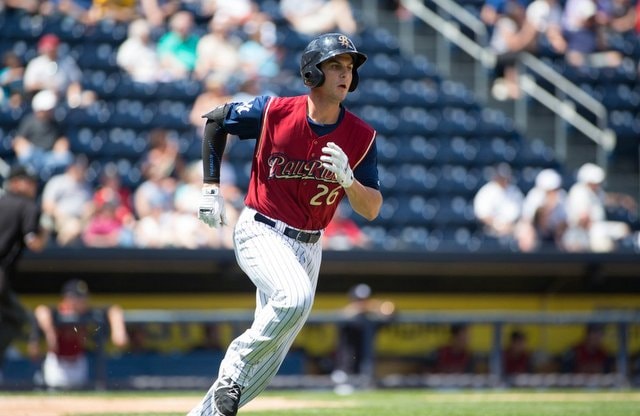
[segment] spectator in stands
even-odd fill
[[[567,351],[562,358],[563,366],[565,372],[591,374],[602,374],[611,373],[613,366],[613,358],[604,345],[605,327],[601,324],[592,324],[587,325],[583,339]]]
[[[37,357],[40,353],[39,332],[43,334],[47,350],[42,368],[44,381],[47,386],[52,388],[69,389],[86,387],[89,382],[89,366],[87,356],[89,340],[100,330],[108,330],[110,334],[110,340],[117,348],[124,348],[128,343],[128,336],[124,321],[124,314],[122,308],[117,305],[112,305],[105,308],[99,307],[91,307],[89,299],[89,290],[85,281],[74,279],[65,283],[62,289],[61,298],[56,306],[39,305],[35,308],[34,315],[37,324],[29,348],[32,356]]]
[[[141,168],[144,176],[151,170],[157,171],[157,175],[169,177],[178,180],[183,173],[185,166],[185,162],[183,158],[180,154],[177,140],[166,129],[154,129],[149,132],[149,147],[146,153],[141,160]]]
[[[152,214],[155,210],[159,209],[162,211],[173,211],[174,207],[173,203],[175,190],[177,185],[177,180],[174,178],[165,174],[161,169],[150,168],[145,171],[145,180],[138,186],[134,192],[134,208],[136,216],[141,219]]]
[[[223,353],[224,349],[222,345],[221,336],[221,330],[218,323],[203,323],[198,326],[201,331],[201,340],[191,348],[190,352],[203,352],[208,354],[215,353]]]
[[[271,21],[253,20],[245,25],[245,32],[249,34],[249,39],[242,44],[238,51],[240,67],[243,71],[244,77],[251,78],[274,78],[280,72],[280,53],[277,47],[276,40],[276,29],[275,24]]]
[[[107,247],[130,246],[133,244],[133,229],[135,220],[131,212],[123,213],[124,206],[122,203],[120,194],[110,188],[105,187],[98,190],[94,195],[93,211],[89,217],[82,232],[82,241],[86,247]]]
[[[606,17],[607,31],[609,35],[629,35],[633,36],[638,18],[635,1],[630,0],[609,0],[606,2],[609,6],[606,11],[607,15]]]
[[[202,227],[197,217],[197,208],[201,195],[201,187],[203,174],[202,167],[202,161],[198,160],[191,163],[187,168],[183,179],[177,186],[174,199],[176,213],[175,217],[176,237],[175,245],[179,247],[194,248],[203,247],[224,248],[229,249],[233,247],[233,239],[232,230],[240,212],[232,203],[232,199],[225,201],[225,208],[228,215],[229,227],[221,229],[214,229],[207,227]],[[230,186],[229,179],[229,172],[233,175],[233,171],[223,169],[221,173],[222,186],[226,191]]]
[[[223,15],[230,20],[230,24],[236,27],[241,27],[249,21],[255,18],[257,14],[261,14],[257,3],[253,0],[237,0],[233,1],[215,1],[213,15]]]
[[[535,0],[526,8],[526,21],[531,30],[531,35],[535,44],[535,50],[540,51],[546,50],[556,54],[563,55],[566,51],[567,44],[562,31],[562,17],[563,11],[561,3],[557,0]]]
[[[133,242],[133,230],[135,226],[135,217],[133,213],[132,194],[130,189],[122,185],[121,178],[114,165],[107,164],[100,178],[100,183],[93,196],[93,205],[94,209],[83,232],[83,241],[86,246],[98,247],[131,246]]]
[[[0,381],[2,377],[2,366],[6,350],[10,345],[22,332],[24,326],[28,320],[28,313],[19,301],[12,287],[17,277],[17,267],[25,248],[34,251],[41,251],[46,246],[49,236],[48,229],[41,226],[40,210],[36,201],[38,189],[38,179],[35,173],[22,166],[15,165],[10,171],[3,184],[5,193],[0,193],[0,345]]]
[[[241,38],[235,35],[233,31],[234,27],[232,18],[222,13],[217,13],[210,19],[208,27],[210,31],[200,38],[197,47],[197,57],[195,70],[194,74],[197,79],[205,80],[212,75],[229,80],[240,68],[240,62],[238,53],[238,49],[242,42]]]
[[[333,218],[324,231],[322,244],[324,249],[337,250],[351,250],[355,248],[366,248],[370,246],[370,241],[368,237],[360,228],[356,222],[347,215],[348,205],[341,202]]]
[[[106,20],[129,23],[138,17],[137,2],[136,0],[93,0],[90,12],[93,20],[95,21]]]
[[[28,13],[33,15],[34,14],[41,13],[41,0],[3,0],[3,9],[9,12],[16,10],[20,10]]]
[[[567,43],[566,59],[569,64],[578,67],[582,66],[601,67],[615,67],[620,65],[622,61],[622,56],[618,51],[612,50],[602,35],[606,27],[606,13],[599,11],[595,0],[567,0],[564,10],[563,19],[563,27]]]
[[[605,192],[602,186],[606,176],[603,168],[591,163],[586,163],[580,167],[577,173],[577,182],[570,188],[567,198],[566,207],[568,222],[568,229],[565,235],[564,244],[568,251],[583,251],[608,252],[615,249],[617,241],[626,237],[631,233],[628,224],[618,221],[607,221],[607,206],[616,205],[622,206],[633,212],[637,209],[635,200],[627,195]]]
[[[170,18],[169,26],[170,30],[161,37],[158,42],[157,49],[161,64],[164,68],[168,68],[171,73],[175,74],[179,74],[178,78],[183,79],[190,77],[192,72],[195,68],[197,55],[196,51],[199,38],[194,31],[194,19],[192,13],[185,11],[179,11]]]
[[[144,247],[164,247],[171,246],[177,239],[175,235],[175,209],[174,202],[176,187],[179,179],[184,173],[183,159],[179,156],[177,142],[168,136],[168,132],[164,130],[154,130],[150,134],[151,147],[143,158],[142,167],[144,182],[138,186],[134,193],[134,210],[138,219],[135,230],[135,239],[136,245]]]
[[[461,323],[451,325],[449,341],[435,350],[429,360],[432,364],[431,372],[436,373],[473,373],[475,370],[475,360],[472,352],[469,348],[469,328],[466,324]]]
[[[45,34],[38,42],[38,55],[27,63],[24,76],[24,86],[26,94],[34,94],[42,90],[47,89],[55,92],[60,99],[64,100],[71,107],[87,106],[96,101],[96,93],[82,88],[82,74],[75,60],[69,55],[62,56],[59,52],[60,39],[54,34]]]
[[[520,98],[520,90],[516,65],[519,53],[530,47],[533,40],[531,25],[526,24],[524,9],[521,4],[514,0],[506,1],[504,11],[499,16],[494,25],[490,42],[490,46],[497,56],[497,62],[494,74],[496,78],[492,90],[494,97],[499,100]]]
[[[159,351],[154,347],[150,345],[147,324],[141,323],[133,323],[127,325],[128,343],[126,354],[129,355],[147,355],[158,354]]]
[[[511,376],[523,373],[529,373],[533,372],[531,354],[527,346],[527,339],[525,333],[520,330],[513,330],[510,335],[509,342],[504,349],[502,355],[504,375]]]
[[[280,7],[281,13],[295,31],[305,35],[311,36],[326,32],[338,32],[348,34],[354,34],[357,30],[357,24],[350,5],[347,0],[280,0]]]
[[[72,161],[73,157],[68,139],[64,135],[60,125],[54,117],[54,110],[58,101],[56,94],[50,90],[42,90],[34,96],[31,103],[33,112],[23,117],[19,125],[12,143],[13,148],[19,163],[30,166],[34,171],[38,172],[43,181],[48,180],[51,175],[59,173],[67,167]]]
[[[345,376],[363,373],[362,365],[367,349],[373,353],[373,344],[368,345],[364,343],[374,341],[374,332],[367,334],[376,324],[371,319],[386,321],[392,319],[397,309],[393,302],[380,300],[372,297],[372,290],[368,284],[358,284],[348,291],[349,302],[343,309],[343,314],[348,321],[339,326],[339,338],[336,355],[336,369],[332,375],[334,381],[340,383],[346,381]]]
[[[128,37],[118,48],[116,60],[118,65],[128,73],[134,81],[144,83],[150,83],[171,81],[183,73],[175,74],[171,73],[168,68],[163,68],[156,49],[156,46],[151,37],[151,25],[144,19],[137,19],[130,23],[128,27]]]
[[[152,26],[154,28],[161,28],[169,18],[175,14],[181,7],[181,0],[140,0],[141,13]]]
[[[14,51],[9,51],[4,53],[2,61],[2,68],[0,68],[0,104],[8,103],[10,107],[18,108],[22,105],[24,93],[23,82],[23,78],[25,67],[20,57]]]
[[[562,187],[562,178],[553,168],[541,170],[536,177],[535,185],[527,194],[523,203],[521,219],[516,233],[520,250],[526,252],[535,250],[545,246],[563,249],[563,239],[567,226],[566,205],[566,193]]]
[[[264,84],[260,78],[256,77],[247,77],[242,81],[238,87],[237,91],[233,94],[232,99],[233,102],[246,102],[250,101],[256,97],[262,95],[272,96],[276,95],[274,92],[266,88],[265,88]]]
[[[201,115],[207,113],[211,109],[223,104],[231,101],[231,97],[228,93],[226,85],[228,78],[220,73],[211,73],[203,82],[204,89],[196,98],[190,112],[189,118],[190,122],[195,129],[199,137],[202,138],[204,127],[204,120]]]
[[[87,165],[87,159],[83,156],[76,156],[74,160],[63,173],[54,176],[44,185],[42,200],[42,206],[43,212],[52,218],[56,235],[56,242],[62,246],[73,245],[79,243],[82,230],[87,219],[93,209],[92,205],[93,189],[86,177]]]
[[[507,13],[507,9],[511,7],[513,13],[523,15],[527,6],[531,2],[528,0],[485,0],[485,1],[480,10],[480,18],[485,24],[491,28],[497,23],[499,19]]]
[[[95,192],[93,198],[94,204],[101,204],[108,200],[117,199],[118,205],[116,212],[117,217],[125,224],[134,216],[133,212],[132,193],[130,188],[122,184],[122,180],[117,168],[114,163],[109,163],[105,165],[101,174],[98,187]]]
[[[515,228],[520,216],[524,196],[518,187],[512,183],[513,178],[511,167],[505,163],[501,163],[493,168],[491,180],[480,188],[474,198],[474,214],[483,226],[487,235],[495,237],[508,242],[513,241]]]
[[[93,0],[60,0],[56,2],[44,2],[54,5],[55,11],[70,17],[74,20],[87,25],[92,25],[96,23],[93,14],[90,12],[93,4]]]

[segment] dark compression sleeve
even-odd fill
[[[224,126],[224,120],[229,110],[230,105],[226,104],[216,108],[202,117],[207,118],[202,145],[203,171],[205,183],[220,183],[220,170],[221,160],[226,146],[227,132]]]

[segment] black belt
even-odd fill
[[[312,233],[303,231],[288,227],[287,226],[284,230],[283,234],[288,237],[304,243],[315,243],[321,238],[321,233],[319,232]],[[263,215],[257,212],[254,217],[255,220],[275,228],[276,222]]]

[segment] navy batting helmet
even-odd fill
[[[311,41],[305,49],[302,55],[300,69],[301,75],[305,84],[312,88],[320,86],[324,81],[324,75],[320,68],[321,63],[335,56],[342,54],[350,54],[353,58],[353,76],[349,91],[355,91],[359,80],[357,69],[368,59],[366,55],[357,51],[352,41],[345,35],[338,33],[328,33],[320,36]]]

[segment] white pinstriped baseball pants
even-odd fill
[[[276,229],[254,220],[255,211],[245,207],[239,219],[234,232],[235,251],[238,264],[257,287],[255,317],[251,327],[231,343],[221,364],[218,377],[229,377],[243,387],[239,406],[245,405],[265,389],[280,367],[295,338],[305,323],[312,307],[318,278],[322,254],[321,242],[310,244],[299,242],[282,234],[284,223],[276,220]],[[205,416],[216,415],[213,405],[214,383],[206,394],[201,403],[190,412],[188,416]]]

